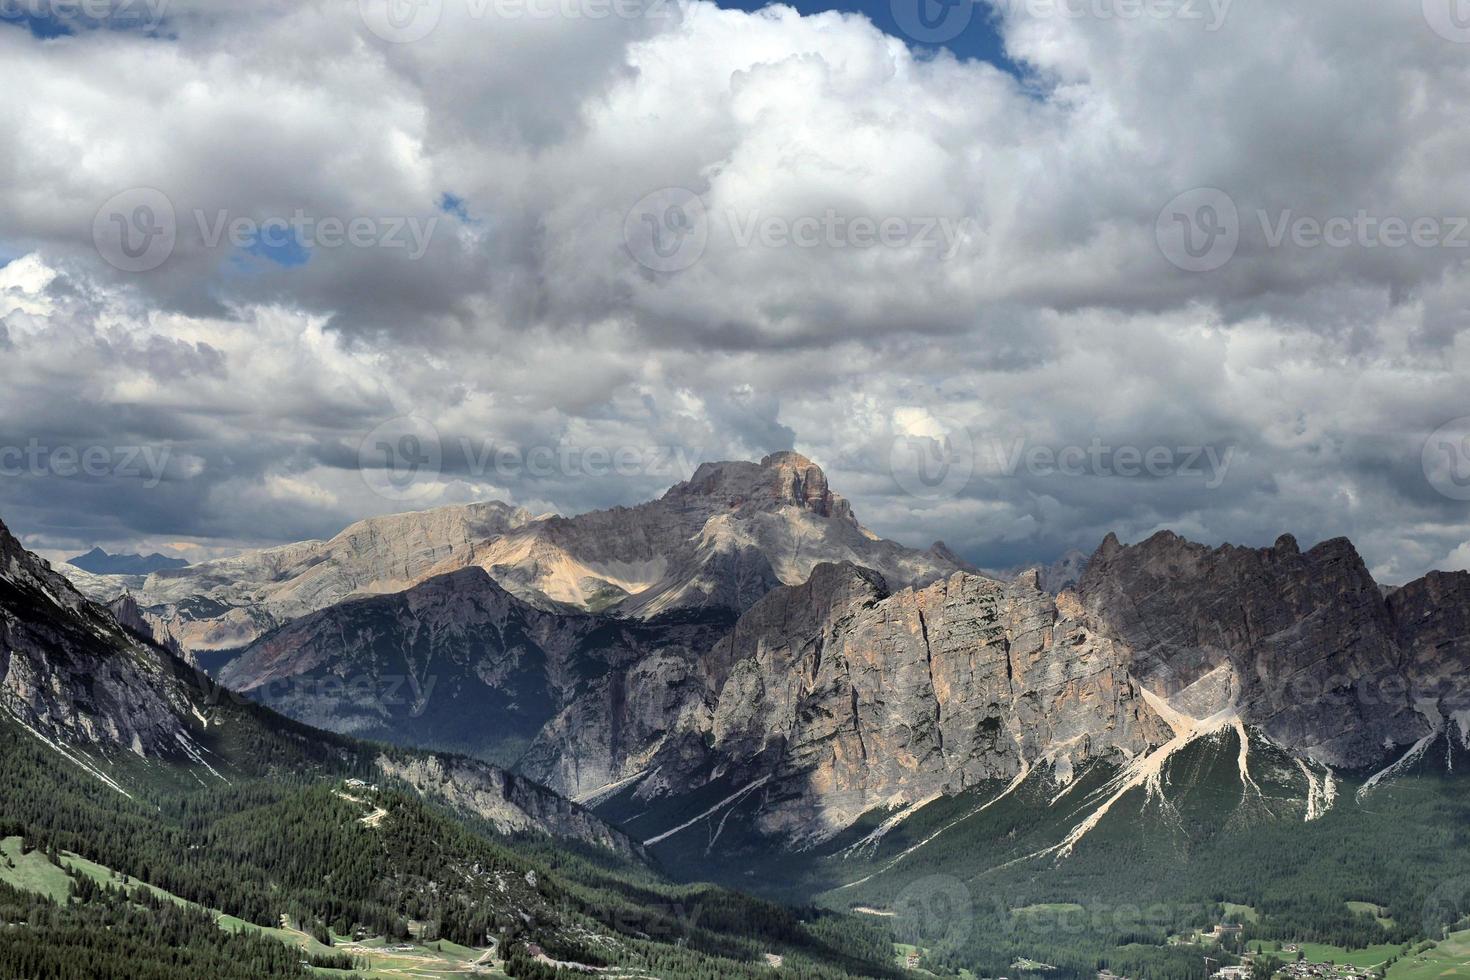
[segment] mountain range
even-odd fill
[[[1418,909],[1461,861],[1428,859],[1428,846],[1451,847],[1466,808],[1458,774],[1470,759],[1470,572],[1436,572],[1392,590],[1380,587],[1346,538],[1303,549],[1287,534],[1268,547],[1202,546],[1165,531],[1130,545],[1109,534],[1094,552],[1003,575],[982,574],[939,545],[912,550],[866,531],[815,464],[791,452],[761,460],[707,464],[654,502],[563,518],[488,502],[366,520],[337,536],[151,574],[114,616],[18,556],[16,578],[60,599],[25,616],[151,652],[146,676],[173,671],[196,677],[187,693],[106,671],[82,700],[47,693],[85,687],[65,657],[47,667],[47,642],[33,639],[5,670],[9,713],[54,746],[121,745],[135,755],[211,762],[190,691],[216,684],[317,729],[401,746],[372,755],[368,774],[454,809],[477,808],[504,829],[561,834],[655,863],[670,875],[878,917],[897,914],[912,891],[1002,889],[1006,909],[974,913],[989,931],[926,937],[932,964],[1017,973],[1010,956],[1074,976],[1101,957],[1163,977],[1196,975],[1170,943],[1121,941],[1160,929],[1084,929],[1074,943],[1028,934],[1014,908],[1157,892],[1178,912],[1164,939],[1224,899],[1253,907],[1267,931],[1412,939],[1425,931]],[[1366,901],[1396,913],[1369,927],[1348,913]],[[1386,848],[1388,827],[1413,828],[1422,847]],[[1240,851],[1274,868],[1270,883],[1252,883]],[[1458,898],[1433,928],[1457,922]],[[192,656],[215,676],[187,670]]]
[[[189,563],[183,559],[166,556],[155,552],[145,557],[138,554],[110,554],[99,547],[94,547],[90,552],[67,559],[67,563],[95,575],[146,575],[156,571],[186,567]]]

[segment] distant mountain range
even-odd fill
[[[110,554],[99,547],[94,547],[91,551],[68,559],[68,563],[87,572],[97,575],[146,575],[154,572],[185,567],[189,564],[186,560],[154,553],[145,557],[138,554]]]

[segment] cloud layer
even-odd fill
[[[1434,1],[1265,3],[1018,0],[991,10],[1020,76],[889,37],[858,15],[594,0],[444,0],[413,8],[430,21],[391,21],[381,1],[210,5],[173,2],[153,28],[83,26],[53,38],[0,22],[10,148],[0,165],[0,431],[0,514],[41,548],[193,542],[199,553],[328,533],[365,514],[491,495],[562,512],[634,501],[659,492],[698,460],[795,448],[815,458],[875,530],[916,544],[939,538],[992,567],[1170,527],[1203,540],[1261,544],[1290,529],[1305,541],[1349,533],[1385,581],[1468,563],[1470,442],[1465,440],[1470,186],[1457,178],[1470,149],[1470,42]],[[402,485],[359,473],[362,462],[419,468]]]

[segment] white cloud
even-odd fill
[[[1436,494],[1419,469],[1424,436],[1455,414],[1467,367],[1468,247],[1270,244],[1270,229],[1306,218],[1435,219],[1444,232],[1470,211],[1470,188],[1454,178],[1470,146],[1468,49],[1437,35],[1411,1],[1198,5],[1224,20],[1035,16],[1036,4],[1006,4],[1003,25],[1010,56],[1034,73],[1025,84],[987,64],[919,56],[856,15],[728,11],[697,1],[664,18],[472,16],[479,5],[447,1],[439,26],[417,43],[391,44],[364,27],[352,3],[319,3],[177,4],[162,35],[100,30],[44,42],[0,25],[8,94],[0,116],[13,148],[0,162],[0,249],[27,255],[0,269],[0,357],[6,442],[170,443],[182,462],[151,492],[123,482],[6,481],[6,519],[58,543],[124,539],[271,540],[326,532],[360,514],[389,509],[352,472],[361,436],[397,413],[429,418],[451,445],[439,498],[497,494],[572,510],[647,496],[673,480],[651,464],[633,478],[519,477],[478,469],[453,446],[678,447],[695,456],[753,455],[791,444],[817,457],[871,525],[922,544],[940,535],[992,565],[1165,525],[1239,543],[1351,533],[1383,574],[1410,575],[1445,557],[1470,531],[1462,504]],[[889,473],[889,444],[922,416],[959,420],[981,444],[1234,449],[1224,480],[984,471],[956,497],[915,502]],[[383,244],[313,249],[302,266],[208,244],[200,220],[289,218],[432,226],[423,259]],[[126,274],[103,261],[91,240],[99,206],[133,186],[161,189],[176,212],[177,245],[158,270]],[[1182,190],[1220,187],[1239,214],[1239,246],[1220,269],[1192,274],[1170,264],[1155,235],[1159,210]],[[624,238],[630,207],[666,186],[697,192],[706,216],[702,252],[677,272],[650,272]]]

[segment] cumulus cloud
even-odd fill
[[[43,547],[188,541],[210,549],[328,534],[354,518],[403,506],[357,473],[369,433],[399,415],[427,422],[438,452],[413,505],[494,495],[565,512],[634,501],[661,491],[697,460],[796,448],[815,457],[874,529],[917,544],[941,537],[980,564],[1003,565],[1168,527],[1215,542],[1352,534],[1378,574],[1396,581],[1464,556],[1467,504],[1430,475],[1425,439],[1457,415],[1466,370],[1470,189],[1453,178],[1470,145],[1470,49],[1415,2],[1202,3],[1157,5],[1009,1],[995,12],[1015,73],[911,46],[854,14],[723,10],[711,4],[442,2],[424,34],[387,31],[374,3],[178,3],[155,30],[77,28],[54,37],[0,22],[11,152],[0,158],[0,256],[21,256],[0,269],[0,445],[31,453],[0,484],[4,517]],[[150,466],[58,473],[55,449],[168,448]],[[944,453],[949,470],[910,474],[899,447]]]

